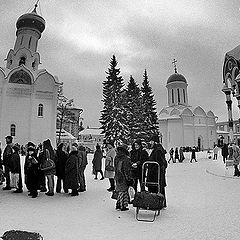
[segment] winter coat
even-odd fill
[[[133,149],[130,153],[130,157],[132,165],[133,163],[137,163],[137,168],[133,168],[132,166],[131,170],[132,178],[139,179],[141,178],[142,172],[142,164],[146,161],[148,160],[148,155],[147,151],[140,148],[141,149],[137,149],[139,150]]]
[[[180,157],[179,162],[183,162],[184,158],[185,159],[183,151],[182,147],[181,149],[180,147],[179,152]]]
[[[43,144],[43,149],[47,149],[48,150],[50,155],[50,159],[51,159],[55,162],[56,153],[55,152],[51,144],[51,141],[48,139],[44,141]]]
[[[228,145],[225,143],[224,142],[222,149],[222,155],[223,157],[227,157],[229,153],[228,152]]]
[[[14,173],[21,173],[21,169],[20,158],[19,154],[16,152],[14,152],[11,157],[11,160],[9,166],[11,172]]]
[[[151,153],[149,157],[149,161],[153,161],[158,163],[160,167],[160,178],[159,180],[160,188],[164,188],[166,185],[166,180],[165,175],[167,166],[167,162],[165,158],[166,151],[162,146],[161,144],[155,144]],[[158,170],[157,166],[153,165],[149,165],[148,170],[147,177],[147,181],[150,182],[158,182]]]
[[[178,149],[175,149],[175,159],[179,159],[179,156]]]
[[[78,148],[78,155],[80,159],[79,160],[80,168],[83,169],[87,166],[88,163],[87,158],[87,154],[85,148],[86,147],[80,146]]]
[[[107,165],[114,166],[114,159],[116,155],[116,151],[113,147],[112,149],[109,149],[106,154],[105,165],[105,172],[104,174],[106,178],[114,178],[114,171],[110,171],[106,170],[106,167]]]
[[[28,153],[25,158],[24,171],[25,176],[26,174],[26,178],[25,183],[26,185],[29,190],[33,189],[37,189],[39,182],[39,164],[38,160],[34,155],[34,153],[31,157]]]
[[[219,148],[216,146],[215,146],[213,150],[213,153],[217,155],[218,153]]]
[[[124,192],[128,190],[128,189],[131,184],[131,163],[130,159],[126,154],[122,152],[118,152],[114,160],[115,179],[116,187],[116,191]]]
[[[69,157],[66,162],[65,171],[65,175],[64,188],[67,189],[78,189],[79,186],[78,185],[79,165],[78,167],[78,151],[72,151],[69,155]]]
[[[57,149],[56,154],[56,176],[61,179],[64,179],[65,175],[65,170],[66,162],[68,158],[67,154],[61,149]]]
[[[12,153],[13,155],[13,151],[12,147],[13,145],[12,143],[8,143],[10,144],[7,144],[3,152],[3,164],[4,166],[8,166],[9,168],[9,162],[10,164]]]
[[[102,162],[103,154],[101,150],[102,149],[97,149],[94,154],[93,160],[92,161],[93,165],[93,169],[96,171],[98,171],[102,170]]]
[[[240,161],[240,148],[238,146],[234,146],[232,147],[233,151],[233,155],[232,155],[234,163],[233,161],[234,166],[235,165],[239,165]]]
[[[196,159],[196,152],[195,148],[192,148],[191,151],[191,159]]]
[[[56,168],[55,163],[53,159],[51,159],[50,155],[50,151],[49,153],[48,149],[45,149],[40,155],[39,153],[40,168],[41,172],[42,170],[45,176],[50,175],[55,175],[56,173]]]

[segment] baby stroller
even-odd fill
[[[136,192],[134,198],[133,202],[133,206],[136,207],[136,219],[139,221],[152,222],[155,220],[156,216],[160,214],[160,210],[164,207],[163,206],[165,198],[163,194],[160,193],[160,183],[159,185],[160,179],[160,167],[158,163],[156,162],[151,161],[147,161],[143,163],[142,170],[142,177],[141,192]],[[157,182],[148,182],[146,174],[149,166],[153,166],[154,168],[154,164],[156,168],[157,167],[158,171],[158,175]],[[140,219],[139,216],[139,212],[142,208],[142,210],[147,210],[154,211],[154,214],[152,219]],[[157,186],[158,188],[158,192],[156,193],[147,192],[145,188],[148,186]]]

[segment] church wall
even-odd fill
[[[208,135],[207,126],[195,126],[195,143],[196,147],[198,143],[198,138],[200,137],[202,141],[201,144],[201,149],[203,146],[203,149],[208,149],[209,145]]]
[[[167,122],[166,120],[163,120],[159,121],[159,130],[162,135],[162,144],[165,149],[168,149],[168,133],[167,135],[168,129]]]
[[[30,99],[27,97],[20,97],[6,96],[5,103],[7,103],[7,107],[3,107],[3,116],[1,124],[1,141],[5,143],[5,136],[10,135],[10,128],[11,124],[15,124],[16,126],[16,135],[14,138],[14,142],[18,142],[20,144],[25,144],[29,139],[30,128],[29,127],[29,119]]]
[[[53,106],[52,105],[52,99],[38,99],[38,98],[33,100],[32,111],[33,111],[32,118],[31,131],[32,141],[37,144],[38,143],[43,142],[43,140],[50,139],[52,143],[54,143],[55,146],[55,137],[53,140],[52,136],[52,132],[54,131],[55,133],[55,129],[52,128],[52,123],[53,119],[55,124],[55,118],[52,117]],[[43,104],[43,116],[38,116],[38,108],[39,104]]]
[[[193,146],[194,144],[194,130],[193,125],[187,125],[189,126],[184,126],[184,141],[183,146]]]
[[[178,147],[182,146],[183,142],[182,127],[182,120],[180,119],[170,119],[172,120],[168,120],[168,141],[167,145],[169,150],[171,147]]]

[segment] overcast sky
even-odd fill
[[[82,116],[84,120],[84,126],[99,127],[99,119],[102,108],[102,83],[105,79],[111,57],[114,53],[126,85],[130,75],[141,85],[143,72],[146,67],[149,76],[149,80],[154,93],[158,112],[167,105],[167,98],[166,81],[173,72],[172,60],[176,57],[178,73],[182,74],[187,78],[189,102],[192,106],[200,106],[206,111],[212,110],[221,122],[227,120],[227,110],[225,102],[225,96],[222,91],[222,70],[225,53],[240,44],[240,2],[236,0],[109,0],[40,0],[40,6],[37,10],[39,14],[43,16],[46,22],[46,28],[38,45],[38,51],[41,57],[41,68],[46,68],[51,74],[56,75],[64,84],[64,92],[67,97],[73,98],[76,106],[84,109]],[[14,47],[16,28],[16,22],[19,16],[32,10],[36,1],[32,0],[0,0],[0,65],[5,67],[5,59],[9,50]],[[234,118],[238,119],[240,115],[235,102],[234,107]]]

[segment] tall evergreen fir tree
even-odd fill
[[[130,76],[130,79],[127,86],[126,95],[126,99],[127,105],[126,103],[127,116],[129,131],[129,144],[133,141],[138,138],[141,138],[142,126],[143,121],[142,108],[141,91],[138,85],[132,76]]]
[[[141,87],[142,95],[142,105],[144,122],[142,130],[142,137],[147,140],[150,137],[154,134],[158,134],[159,133],[158,128],[158,120],[157,116],[156,107],[155,108],[156,103],[154,99],[154,95],[153,94],[152,89],[150,86],[146,69],[145,69],[143,77],[142,88]]]
[[[123,79],[120,75],[120,69],[116,67],[118,63],[114,54],[110,62],[110,67],[106,73],[107,75],[106,79],[103,83],[103,100],[102,100],[104,104],[103,109],[101,112],[102,114],[100,120],[102,132],[105,136],[105,140],[111,140],[116,141],[120,140],[125,141],[128,135],[128,128],[126,122],[126,118],[125,109],[122,103],[123,95],[123,89],[124,83]]]

